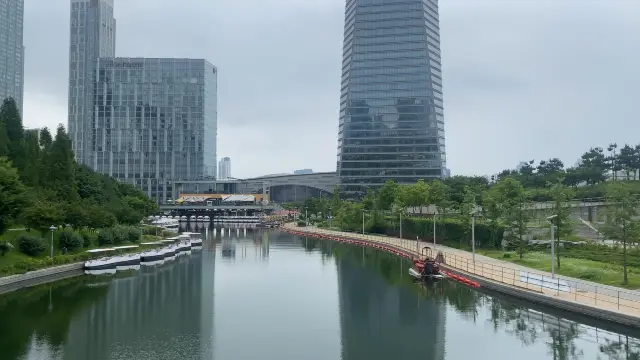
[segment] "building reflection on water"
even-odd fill
[[[109,359],[115,354],[122,358],[133,359],[151,359],[151,354],[162,354],[166,357],[193,359],[202,358],[211,358],[214,338],[213,322],[215,253],[206,250],[177,258],[175,261],[153,267],[143,267],[135,275],[116,278],[104,285],[110,287],[106,296],[75,316],[70,325],[68,341],[64,348],[65,358],[74,359]]]
[[[445,344],[445,317],[446,307],[443,302],[426,301],[405,286],[391,286],[378,274],[369,267],[345,258],[337,260],[341,331],[342,331],[342,360],[354,360],[419,359],[443,360]]]

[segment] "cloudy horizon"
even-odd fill
[[[634,134],[640,127],[632,120],[635,94],[631,85],[639,82],[640,2],[631,0],[448,0],[440,2],[440,17],[447,161],[452,174],[493,174],[529,159],[542,160],[558,156],[570,167],[588,147],[640,142]],[[344,0],[217,0],[183,0],[178,3],[164,0],[114,0],[117,25],[117,57],[181,57],[204,58],[218,67],[218,158],[231,157],[233,177],[241,178],[311,168],[315,171],[335,171],[341,70]],[[24,127],[51,127],[67,123],[67,97],[70,0],[25,0],[25,78]]]

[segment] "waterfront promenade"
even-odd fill
[[[293,224],[285,224],[286,229],[305,233],[354,239],[392,246],[418,255],[420,249],[427,246],[433,249],[433,257],[440,251],[444,254],[446,266],[467,275],[489,281],[494,289],[507,286],[510,293],[530,300],[535,298],[545,300],[541,302],[557,305],[562,308],[571,309],[577,312],[609,320],[629,324],[640,324],[640,292],[556,275],[554,277],[549,273],[535,270],[504,261],[476,254],[474,259],[473,253],[440,245],[412,240],[395,238],[374,234],[351,233],[324,229],[313,227],[297,227]],[[616,321],[618,317],[629,317],[628,321]]]

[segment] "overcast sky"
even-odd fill
[[[441,0],[440,13],[448,168],[455,174],[492,174],[525,160],[558,157],[571,166],[589,146],[605,146],[611,142],[640,144],[640,122],[637,115],[640,91],[640,0]],[[176,57],[206,58],[218,67],[218,157],[231,156],[233,176],[239,178],[311,168],[315,171],[335,171],[336,158],[344,0],[114,0],[117,23],[117,56]],[[56,126],[67,121],[67,91],[70,0],[25,0],[25,26],[26,66],[24,119],[25,127]]]

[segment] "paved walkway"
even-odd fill
[[[508,262],[476,254],[474,262],[472,253],[458,249],[422,242],[418,243],[413,240],[394,238],[380,235],[352,233],[328,230],[314,227],[297,227],[292,224],[287,224],[283,227],[296,231],[346,237],[370,241],[394,246],[417,254],[419,249],[425,246],[435,249],[433,256],[440,250],[444,253],[447,265],[458,269],[496,281],[576,303],[640,318],[640,292],[598,284],[561,276],[552,277],[550,273],[538,271]]]

